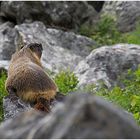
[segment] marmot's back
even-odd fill
[[[51,78],[44,72],[44,70],[37,65],[31,62],[31,63],[27,64],[29,63],[23,65],[21,64],[17,65],[17,69],[16,67],[14,71],[11,75],[9,75],[8,81],[7,79],[7,84],[11,84],[9,85],[13,87],[18,91],[16,92],[27,91],[31,90],[34,91],[44,91],[50,89],[55,89],[55,90],[57,89],[55,84]]]

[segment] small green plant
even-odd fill
[[[140,42],[140,22],[138,22],[136,26],[136,29],[134,31],[124,34],[124,36],[126,39],[126,41],[125,42],[129,44],[138,44],[139,46]]]
[[[125,36],[122,35],[118,30],[116,26],[116,23],[114,18],[110,16],[106,15],[102,16],[98,23],[94,27],[88,26],[82,26],[79,32],[81,33],[79,34],[85,35],[91,38],[97,42],[98,46],[108,45],[112,45],[117,43],[121,43],[125,42]]]
[[[94,27],[90,25],[89,26],[85,25],[82,25],[79,31],[79,34],[89,37],[91,37],[94,31]]]
[[[91,38],[96,41],[98,47],[99,46],[108,45],[112,45],[117,43],[121,43],[136,44],[140,45],[140,21],[138,21],[136,25],[136,29],[134,31],[126,33],[122,33],[118,31],[115,19],[112,17],[108,15],[103,15],[95,26],[87,25],[82,25],[79,31],[80,34],[83,35],[87,36]]]
[[[129,112],[131,112],[138,123],[139,125],[140,123],[140,67],[135,71],[129,70],[127,74],[125,74],[118,80],[121,80],[123,84],[123,88],[119,86],[116,86],[110,90],[105,88],[102,88],[96,92],[97,95],[102,96],[109,101],[114,103],[120,106],[125,109]]]
[[[78,80],[74,73],[68,70],[66,71],[62,71],[56,75],[54,79],[58,87],[59,91],[66,95],[67,93],[72,91],[76,90],[76,87],[78,83]]]
[[[118,43],[121,43],[125,41],[125,39],[122,35],[118,30],[116,26],[116,24],[114,18],[106,15],[104,16],[103,16],[97,25],[93,34],[91,37],[93,39],[101,46],[104,45],[110,45]]]
[[[0,76],[0,123],[3,119],[3,99],[7,94],[7,92],[5,90],[5,84],[6,78],[6,74],[7,73],[3,72],[2,73]]]

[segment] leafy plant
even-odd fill
[[[6,78],[6,74],[7,73],[3,72],[2,73],[0,76],[0,123],[3,119],[3,99],[7,94],[7,92],[5,90],[5,84]]]
[[[68,70],[66,71],[62,71],[57,74],[54,79],[59,89],[59,91],[66,95],[67,93],[72,91],[76,90],[76,87],[78,83],[78,80],[74,73]]]
[[[134,117],[140,125],[140,67],[135,71],[129,70],[127,74],[125,74],[120,78],[123,84],[123,88],[119,86],[115,86],[114,88],[110,90],[105,88],[102,88],[96,92],[97,95],[102,96],[109,101],[114,103],[118,105],[127,110],[127,111],[132,113]]]
[[[94,27],[90,25],[89,26],[85,25],[83,25],[80,27],[79,34],[89,37],[91,37],[91,35],[92,35],[94,31]]]
[[[97,23],[95,27],[87,26],[82,26],[79,32],[81,33],[79,34],[85,35],[93,39],[97,42],[98,46],[107,45],[111,45],[117,43],[121,43],[125,42],[125,36],[122,35],[118,30],[116,26],[116,23],[114,18],[110,16],[106,15],[105,15],[103,16],[102,16],[98,23]]]
[[[139,40],[140,36],[140,22],[138,22],[136,26],[136,29],[134,31],[124,34],[124,36],[126,40],[125,42],[129,44],[138,44],[139,46],[140,42],[140,38]]]
[[[95,26],[92,26],[82,25],[79,31],[80,34],[83,35],[87,36],[95,40],[97,44],[97,46],[110,45],[116,44],[117,43],[121,43],[136,44],[140,45],[140,21],[138,21],[136,25],[136,29],[133,31],[127,33],[123,33],[119,32],[117,28],[115,19],[111,16],[107,15],[103,15]]]

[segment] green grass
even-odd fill
[[[0,76],[0,123],[3,119],[3,99],[7,94],[6,89],[5,91],[5,87],[6,75],[3,71],[2,74]]]
[[[102,16],[98,23],[97,22],[96,26],[81,26],[81,27],[79,31],[80,34],[91,38],[96,41],[98,47],[106,45],[111,45],[121,43],[135,44],[140,45],[140,20],[136,25],[136,29],[134,31],[125,33],[122,33],[118,31],[115,19],[112,17],[108,15],[103,15],[105,16]]]
[[[127,74],[123,74],[119,80],[120,81],[122,81],[122,85],[120,86],[116,86],[114,87],[110,90],[106,88],[102,87],[95,93],[99,96],[100,96],[104,97],[107,100],[114,103],[115,104],[121,107],[129,112],[131,112],[138,123],[139,125],[140,123],[140,67],[135,71],[133,71],[129,70]]]
[[[131,32],[124,34],[124,36],[126,40],[125,42],[127,42],[129,44],[135,44],[140,45],[140,22],[138,22],[135,30]]]
[[[76,87],[78,83],[79,82],[77,77],[76,77],[74,73],[68,70],[66,71],[61,71],[55,76],[54,80],[56,83],[58,87],[59,91],[65,95],[67,95],[68,92],[71,92],[76,90]]]
[[[116,26],[116,23],[114,18],[110,16],[106,15],[105,15],[103,16],[102,16],[98,23],[93,27],[92,25],[91,27],[83,26],[80,28],[79,33],[82,35],[88,36],[89,37],[96,41],[96,42],[98,45],[99,46],[108,45],[112,45],[117,43],[121,43],[125,42],[126,37],[122,35],[118,30]]]
[[[138,67],[138,69],[134,71],[130,70],[128,70],[128,72],[121,75],[118,79],[119,83],[122,83],[119,85],[117,85],[112,88],[113,89],[108,89],[101,81],[100,83],[100,87],[96,87],[95,85],[91,84],[92,85],[88,85],[83,89],[82,87],[82,91],[86,92],[90,92],[94,93],[99,96],[103,96],[102,97],[110,102],[112,102],[117,105],[126,110],[132,113],[138,124],[140,124],[140,67]],[[59,89],[59,91],[65,95],[67,95],[69,91],[70,92],[77,90],[78,79],[77,78],[74,74],[73,72],[67,71],[61,71],[56,75],[54,79]]]

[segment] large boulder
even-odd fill
[[[136,27],[136,23],[139,21],[140,13],[140,1],[105,1],[104,6],[103,4],[102,14],[105,14],[113,16],[115,18],[118,25],[118,29],[122,32],[126,32],[131,31]]]
[[[98,14],[94,8],[86,2],[84,1],[73,1],[65,2],[67,1],[59,2],[54,2],[50,1],[45,3],[46,5],[46,11],[50,16],[54,25],[58,25],[65,28],[78,30],[81,26],[82,25],[86,24],[87,25],[91,25],[95,24],[97,19],[98,19]]]
[[[44,49],[42,58],[42,62],[45,67],[54,72],[62,69],[66,69],[69,68],[73,70],[75,68],[79,61],[80,61],[88,55],[95,46],[95,42],[91,39],[80,35],[76,35],[75,33],[71,32],[65,32],[63,31],[50,28],[46,28],[43,23],[39,22],[33,22],[35,23],[27,24],[23,24],[15,26],[16,29],[18,33],[16,39],[17,39],[17,44],[21,44],[19,43],[18,43],[22,36],[22,38],[23,42],[29,44],[27,43],[36,42],[42,43]]]
[[[87,138],[103,138],[107,139],[112,138],[119,138],[123,139],[128,138],[140,138],[140,128],[136,124],[131,116],[123,111],[117,108],[111,104],[100,98],[89,94],[85,94],[79,93],[81,94],[75,94],[67,98],[64,103],[60,103],[56,105],[56,106],[51,113],[47,115],[42,113],[43,112],[38,112],[34,111],[26,112],[13,119],[10,119],[2,123],[0,127],[0,138],[6,138],[4,139],[10,138],[14,139],[16,138],[20,139],[21,138],[27,138],[31,139],[33,138],[37,139],[50,138],[56,138],[60,139],[65,138],[80,138],[78,139]]]
[[[56,26],[68,29],[76,29],[80,27],[81,25],[86,23],[93,24],[96,19],[98,16],[96,10],[86,2],[80,1],[82,2],[65,2],[67,1],[62,2],[44,1],[45,2],[38,1],[34,1],[30,2],[26,1],[10,1],[4,2],[4,0],[1,4],[1,16],[5,19],[9,20],[15,23],[16,24],[27,23],[35,21],[42,21],[45,25],[52,26]]]
[[[12,55],[15,51],[16,45],[15,47],[15,42],[14,42],[16,34],[16,30],[14,29],[14,25],[12,23],[8,22],[5,23],[0,25],[0,60],[10,60]]]
[[[136,45],[128,44],[116,44],[118,45],[110,46],[106,46],[93,50],[85,59],[80,62],[79,63],[75,69],[75,72],[78,77],[79,81],[79,86],[91,84],[99,84],[97,83],[103,81],[107,87],[110,87],[117,83],[116,82],[118,77],[118,76],[129,69],[136,69],[137,67],[140,63],[140,46]]]
[[[48,16],[46,12],[45,11],[45,7],[43,3],[44,2],[35,1],[37,2],[31,2],[25,1],[27,2],[21,1],[10,1],[4,2],[4,0],[1,4],[1,11],[0,13],[3,18],[11,21],[15,24],[20,24],[24,22],[31,22],[35,20],[40,20],[45,22],[46,23],[48,22],[49,24],[50,19],[49,14]]]

